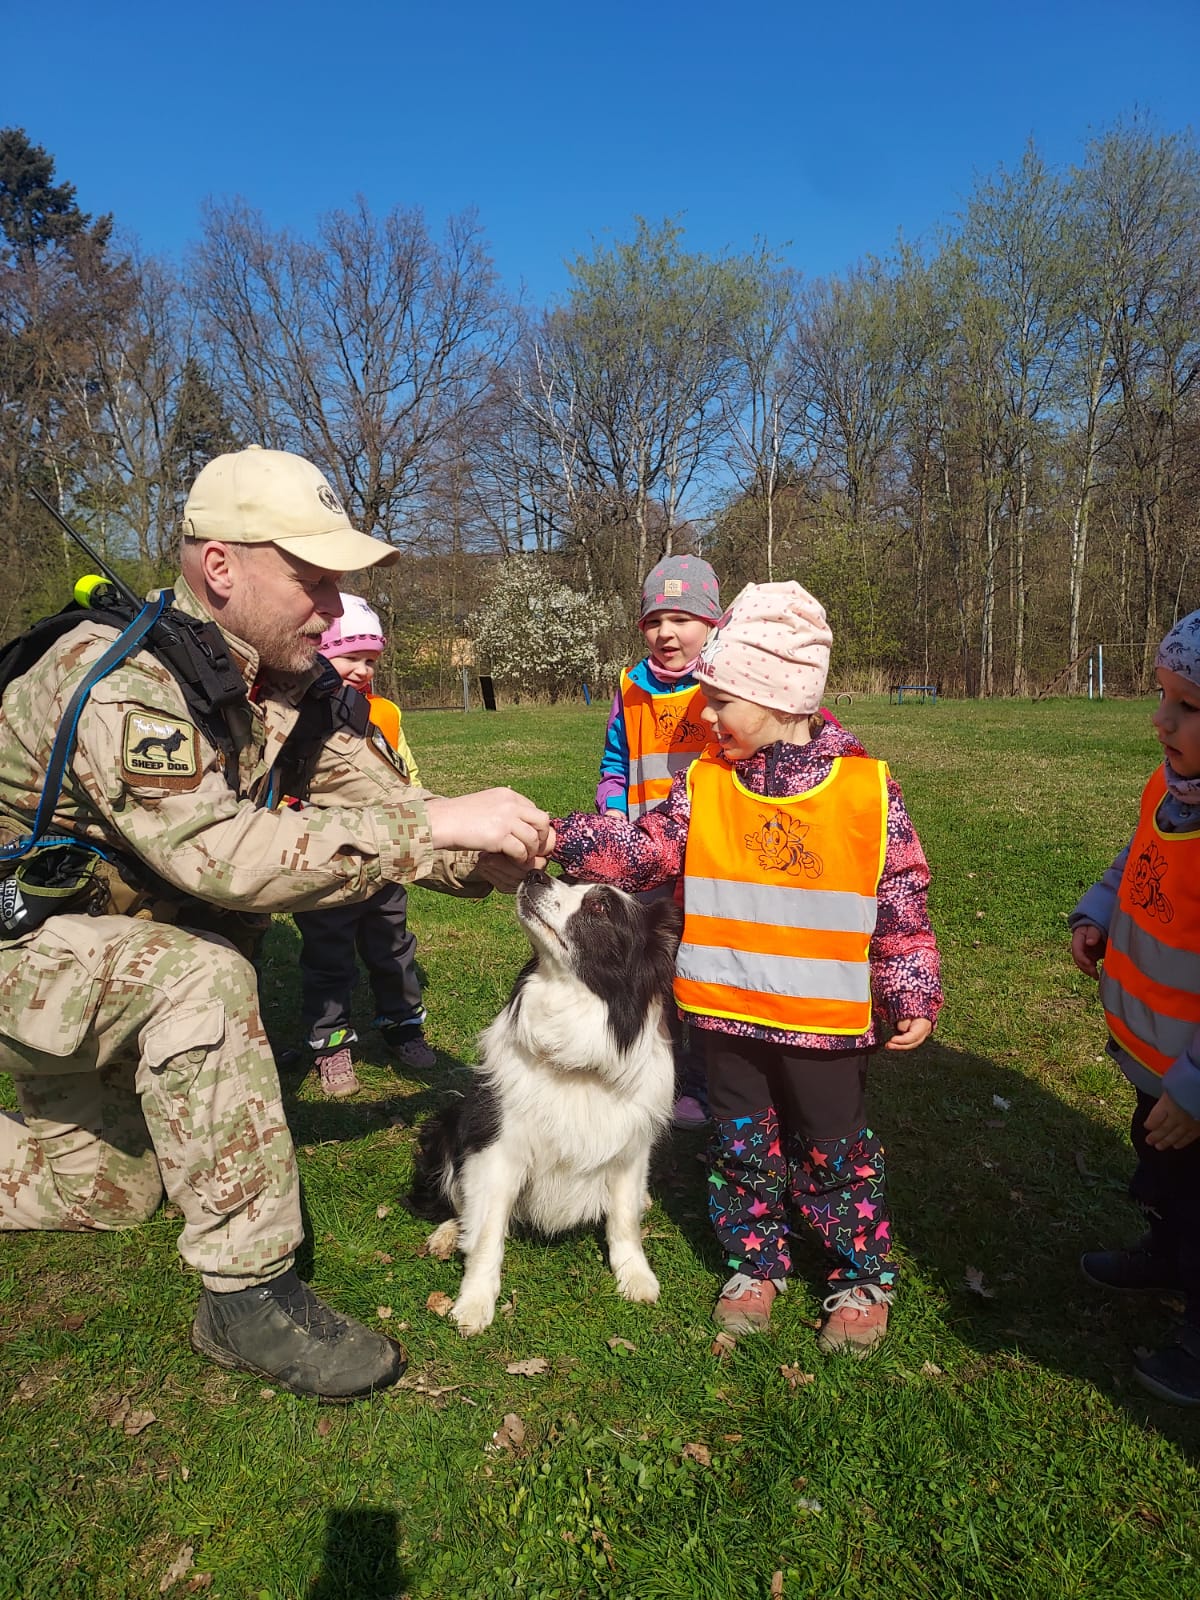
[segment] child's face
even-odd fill
[[[1200,777],[1200,689],[1187,678],[1158,666],[1156,675],[1160,688],[1160,703],[1153,715],[1152,722],[1166,757],[1177,775],[1187,778]]]
[[[343,681],[365,694],[369,691],[373,681],[375,665],[380,652],[373,650],[363,650],[347,654],[331,657],[330,662]]]
[[[652,612],[640,625],[651,655],[670,670],[678,670],[697,657],[706,640],[711,624],[700,618],[681,611]]]
[[[792,718],[704,685],[703,692],[706,704],[700,714],[701,720],[712,733],[726,759],[733,762],[747,759],[760,749],[781,740],[797,744],[809,743],[811,737],[807,717]]]

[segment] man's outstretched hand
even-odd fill
[[[431,799],[425,802],[435,848],[472,850],[505,856],[528,870],[550,853],[553,838],[549,815],[524,796],[505,786],[457,797]]]

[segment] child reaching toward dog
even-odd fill
[[[1136,1381],[1158,1397],[1184,1406],[1200,1404],[1200,610],[1179,621],[1161,642],[1155,662],[1161,700],[1152,721],[1165,757],[1145,786],[1133,839],[1077,904],[1070,918],[1073,962],[1087,976],[1096,977],[1110,1037],[1108,1050],[1136,1093],[1130,1136],[1138,1159],[1129,1192],[1145,1213],[1149,1231],[1132,1248],[1091,1251],[1081,1257],[1083,1277],[1097,1286],[1115,1291],[1181,1295],[1184,1313],[1170,1343],[1134,1356]]]
[[[911,1051],[929,1035],[942,1003],[937,950],[926,907],[929,870],[897,784],[854,736],[819,715],[832,639],[823,608],[799,583],[749,584],[711,631],[694,672],[704,692],[703,720],[713,742],[672,784],[664,802],[636,819],[579,814],[556,821],[555,858],[574,876],[641,892],[682,874],[685,925],[676,966],[675,1000],[703,1048],[713,1128],[709,1215],[732,1273],[717,1299],[714,1320],[732,1332],[766,1328],[773,1302],[792,1270],[791,1229],[795,1212],[823,1251],[828,1281],[818,1342],[822,1350],[864,1354],[884,1338],[896,1280],[882,1143],[866,1122],[865,1089],[869,1054],[879,1041],[879,1014],[896,1029],[885,1048]]]
[[[403,1065],[425,1071],[436,1064],[436,1055],[424,1037],[425,1009],[415,963],[416,938],[407,927],[407,894],[402,885],[389,884],[366,900],[327,909],[295,913],[294,920],[301,937],[302,1020],[324,1094],[338,1099],[358,1091],[351,1047],[358,1039],[351,1021],[352,998],[357,976],[356,951],[367,967],[377,1013],[375,1024],[392,1052]],[[405,764],[410,783],[419,784],[416,765],[402,729],[400,709],[394,702],[371,693],[376,663],[386,643],[377,613],[359,596],[342,593],[343,613],[323,634],[318,647],[344,681],[368,698],[371,721]]]

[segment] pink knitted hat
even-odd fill
[[[370,650],[382,651],[386,642],[379,617],[363,598],[352,594],[340,593],[344,614],[334,620],[319,640],[318,649],[327,658]]]
[[[795,717],[818,711],[828,671],[832,635],[822,605],[797,582],[746,585],[722,617],[705,642],[694,675],[702,683],[739,699]]]

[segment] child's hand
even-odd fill
[[[889,1050],[911,1050],[917,1048],[931,1033],[933,1024],[930,1019],[922,1017],[900,1019],[895,1023],[895,1035],[887,1041],[885,1048]]]
[[[1193,1117],[1176,1104],[1165,1090],[1146,1118],[1145,1125],[1147,1143],[1152,1147],[1159,1150],[1186,1148],[1200,1136],[1200,1120]]]
[[[1103,956],[1107,942],[1105,933],[1094,925],[1083,923],[1075,928],[1072,935],[1072,958],[1078,969],[1086,975],[1093,978],[1098,978],[1098,962]]]

